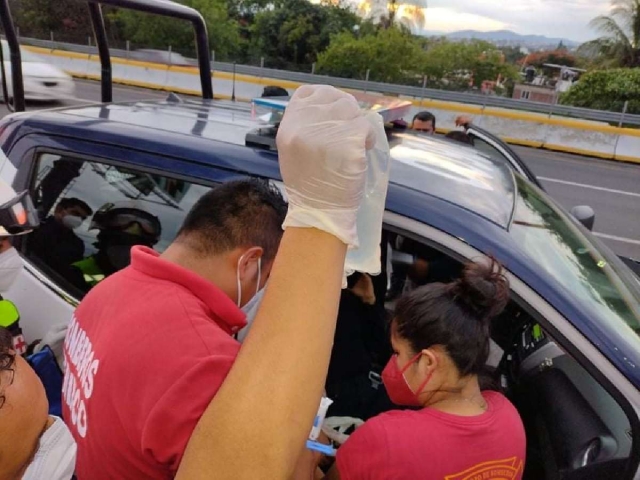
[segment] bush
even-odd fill
[[[561,104],[594,109],[621,112],[623,108],[625,101],[629,101],[627,113],[640,114],[640,68],[633,69],[620,69],[600,70],[587,73],[560,98]]]

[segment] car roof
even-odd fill
[[[487,219],[507,230],[512,214],[515,201],[515,184],[512,172],[507,163],[487,156],[475,149],[447,140],[407,133],[401,133],[392,135],[390,143],[392,155],[391,182],[434,196],[461,207]],[[211,102],[200,100],[179,101],[178,97],[172,97],[173,101],[141,101],[133,103],[83,106],[55,110],[57,114],[89,128],[124,132],[117,127],[125,125],[142,128],[147,131],[146,136],[162,134],[166,141],[171,141],[168,137],[189,136],[189,142],[180,142],[181,149],[195,148],[195,138],[244,146],[247,132],[266,126],[253,113],[250,105],[224,101]],[[36,118],[40,115],[52,115],[47,113],[35,113]],[[136,135],[140,136],[144,132],[137,130]]]

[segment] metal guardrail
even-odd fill
[[[240,74],[303,83],[322,83],[341,88],[413,97],[419,99],[427,99],[475,105],[485,107],[493,107],[568,117],[604,122],[619,125],[640,125],[640,115],[625,114],[621,112],[614,112],[559,105],[555,105],[488,95],[458,92],[360,80],[298,72],[222,62],[212,62],[212,70],[219,71]],[[89,54],[98,54],[97,47],[21,37],[21,43],[48,49],[57,49]],[[135,59],[135,52],[111,48],[111,56]]]

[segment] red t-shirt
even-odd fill
[[[132,262],[129,267],[111,276],[92,289],[76,310],[67,334],[64,351],[67,368],[63,389],[63,415],[78,445],[77,472],[79,480],[173,478],[195,425],[224,380],[239,350],[239,344],[229,335],[246,325],[245,316],[227,296],[212,284],[194,273],[162,259],[152,249],[136,246],[132,252]]]
[[[504,396],[495,392],[484,392],[484,397],[488,405],[487,411],[477,416],[459,416],[428,408],[417,411],[392,411],[371,419],[353,433],[337,454],[337,465],[341,480],[503,480],[522,479],[526,444],[524,429],[518,412]]]

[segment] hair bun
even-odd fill
[[[471,262],[466,265],[461,276],[453,285],[453,294],[468,307],[477,314],[479,321],[488,321],[500,313],[505,307],[509,299],[509,284],[502,267],[496,259],[490,258],[488,263],[484,262]]]

